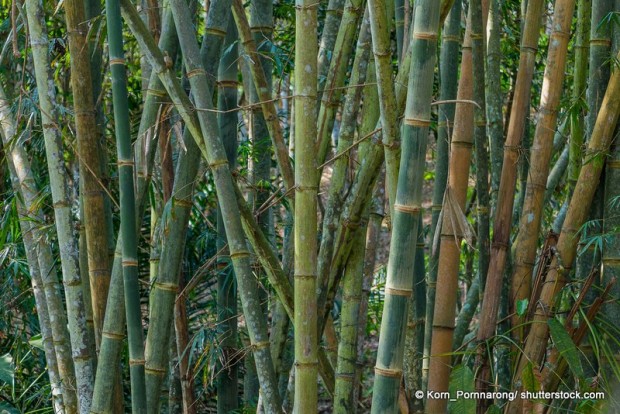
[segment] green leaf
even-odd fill
[[[7,402],[0,401],[0,414],[21,414],[20,410],[15,407]]]
[[[540,384],[533,372],[533,366],[531,362],[528,362],[524,368],[522,372],[522,376],[523,388],[525,391],[536,392],[541,389]]]
[[[11,355],[8,353],[0,357],[0,381],[9,384],[13,383],[14,374],[13,359]]]
[[[493,404],[487,409],[486,414],[502,414],[502,413],[501,409],[497,406]]]
[[[563,358],[565,358],[574,376],[581,380],[584,378],[584,373],[580,358],[579,357],[579,351],[563,325],[557,319],[553,318],[548,321],[551,336],[556,347]]]
[[[522,317],[526,314],[528,307],[529,303],[529,299],[525,298],[526,299],[518,300],[517,302],[517,306],[516,311],[518,316]]]
[[[450,394],[452,397],[456,397],[457,391],[470,392],[475,391],[475,381],[473,373],[469,367],[463,365],[459,365],[453,369],[450,376],[449,389]],[[448,412],[456,414],[461,414],[476,413],[476,403],[475,399],[466,399],[460,398],[455,401],[450,401],[448,408]]]
[[[29,344],[43,351],[44,351],[44,347],[41,334],[39,334],[32,337],[31,338],[28,342],[29,342]]]

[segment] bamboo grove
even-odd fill
[[[620,109],[620,1],[616,0],[276,0],[61,0],[0,0],[0,413],[342,413],[620,413],[620,148],[617,127]]]

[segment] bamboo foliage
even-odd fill
[[[428,130],[430,123],[430,108],[434,68],[436,59],[437,35],[439,20],[439,2],[423,0],[417,4],[414,27],[411,40],[412,62],[408,88],[408,98],[405,113],[400,170],[394,208],[394,221],[385,292],[385,299],[376,366],[372,408],[372,413],[395,412],[398,406],[398,393],[402,371],[407,315],[408,300],[412,293],[412,284],[413,252],[416,246],[421,202],[421,191]]]

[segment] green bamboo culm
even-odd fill
[[[131,404],[133,413],[146,413],[145,363],[143,335],[138,278],[138,267],[135,196],[134,191],[134,163],[132,154],[127,89],[126,71],[124,55],[122,34],[123,30],[119,0],[106,0],[106,14],[112,84],[114,116],[117,147],[121,218],[122,255],[123,279],[128,339],[131,388]]]
[[[431,111],[431,99],[435,66],[440,5],[436,0],[421,0],[416,7],[414,28],[411,39],[412,56],[403,131],[401,161],[394,211],[393,229],[385,290],[385,298],[375,373],[372,406],[372,413],[396,413],[398,409],[398,393],[402,372],[408,301],[412,294],[412,283],[414,259],[422,197],[422,183]]]
[[[218,308],[219,344],[222,350],[222,365],[217,380],[217,413],[224,414],[238,409],[238,364],[235,356],[238,351],[237,340],[237,299],[235,277],[229,261],[219,263],[217,303]],[[236,165],[237,141],[237,89],[238,85],[237,76],[237,67],[238,49],[236,44],[237,34],[234,24],[231,20],[226,36],[223,47],[225,51],[221,58],[218,71],[218,109],[222,112],[218,113],[218,123],[223,144],[225,148],[228,161],[233,170]],[[221,212],[218,208],[217,232],[218,230],[217,249],[219,252],[226,243],[226,235]]]
[[[318,362],[317,356],[318,340],[316,283],[317,285],[317,208],[318,176],[315,143],[317,135],[317,41],[317,12],[318,4],[312,0],[296,0],[296,32],[294,85],[295,95],[295,180],[294,241],[294,275],[295,377],[294,414],[314,414],[318,411],[317,406],[318,391],[317,384]]]

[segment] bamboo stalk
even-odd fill
[[[428,268],[427,285],[425,336],[423,365],[422,374],[424,389],[427,384],[433,320],[439,251],[439,246],[436,248],[432,246],[439,219],[448,177],[449,144],[454,125],[455,103],[447,103],[438,107],[437,140],[435,174],[431,209],[432,215],[429,239],[431,244]],[[461,2],[456,1],[453,6],[442,29],[442,44],[440,54],[440,101],[452,101],[456,99],[461,39]]]
[[[457,103],[455,115],[454,131],[450,148],[449,174],[446,192],[443,203],[443,219],[441,225],[438,272],[429,368],[428,390],[437,391],[447,391],[448,387],[454,327],[454,316],[456,304],[457,283],[461,242],[466,230],[458,223],[464,213],[468,183],[469,169],[474,138],[474,105],[465,103]],[[471,100],[474,92],[473,66],[483,58],[482,14],[480,1],[475,1],[470,4],[463,48],[461,67],[461,77],[459,81],[457,100]],[[445,412],[447,400],[429,399],[426,406],[426,411],[432,413]]]
[[[316,148],[318,165],[322,164],[325,160],[329,147],[334,120],[342,95],[342,88],[344,84],[350,56],[354,45],[353,39],[365,7],[365,0],[345,0],[344,13],[342,18],[325,83],[324,88],[321,92],[321,98],[317,121],[317,139]]]
[[[60,257],[67,304],[67,316],[72,352],[76,373],[76,384],[81,413],[87,411],[91,405],[94,377],[94,361],[91,352],[92,345],[87,329],[85,304],[79,269],[78,242],[73,233],[74,225],[71,210],[72,201],[70,197],[69,180],[66,172],[60,131],[56,123],[55,90],[48,87],[52,83],[49,68],[47,31],[44,22],[44,10],[41,2],[29,0],[26,6],[39,99],[48,167],[57,235],[60,247]]]
[[[205,73],[201,66],[198,50],[190,27],[181,27],[177,24],[177,32],[181,34],[180,38],[186,66],[195,95],[197,105],[207,110],[198,112],[200,127],[196,124],[195,119],[189,112],[190,105],[176,78],[172,76],[170,69],[165,66],[163,57],[145,27],[132,4],[126,0],[122,0],[122,6],[126,21],[144,53],[145,52],[166,88],[171,98],[190,130],[201,150],[206,156],[213,173],[220,205],[224,214],[230,252],[238,283],[247,324],[249,331],[262,390],[268,398],[264,399],[267,411],[280,412],[279,398],[268,345],[265,320],[261,315],[257,287],[249,265],[249,254],[247,250],[235,195],[234,186],[223,147],[213,128],[215,124],[214,114],[210,111],[212,106]],[[188,7],[175,1],[170,3],[174,10],[173,17],[181,23],[190,19]],[[204,137],[200,129],[204,129]]]
[[[83,182],[84,217],[88,255],[88,265],[93,307],[93,316],[95,327],[95,338],[100,344],[102,332],[107,298],[110,282],[110,265],[108,255],[108,242],[104,200],[104,191],[99,180],[102,175],[100,167],[100,156],[95,108],[92,87],[92,81],[87,37],[88,31],[85,14],[84,4],[82,0],[69,0],[64,5],[69,47],[71,58],[71,83],[75,112],[76,131],[80,164],[80,178]]]
[[[127,87],[120,6],[117,0],[106,0],[106,15],[113,99],[120,193],[122,252],[122,263],[126,318],[128,337],[132,413],[147,413],[147,398],[145,384],[145,361],[144,340],[140,304],[140,294],[138,280],[138,257],[136,225],[136,213],[134,183],[134,162],[132,154]]]
[[[372,413],[394,412],[398,406],[398,392],[402,371],[404,340],[406,329],[408,300],[412,293],[412,282],[413,252],[417,239],[421,200],[422,181],[431,106],[432,82],[436,58],[437,36],[439,25],[439,2],[422,0],[416,6],[414,29],[411,40],[412,60],[408,91],[408,99],[404,122],[405,126],[402,142],[401,165],[394,207],[393,229],[385,292],[385,299],[375,374],[372,409]]]
[[[390,43],[386,4],[384,1],[368,0],[368,6],[370,17],[373,51],[377,76],[380,111],[380,121],[382,126],[383,142],[385,149],[385,157],[388,193],[390,206],[394,204],[398,179],[399,163],[399,152],[398,148],[399,130],[396,101],[392,73],[391,47]],[[402,26],[401,28],[401,43],[402,41]],[[397,38],[398,36],[398,24],[397,26]]]
[[[512,277],[512,294],[513,308],[519,300],[529,297],[529,289],[542,213],[542,202],[549,169],[549,165],[552,148],[552,137],[555,130],[557,119],[557,110],[563,89],[562,85],[565,73],[565,64],[570,30],[575,4],[575,0],[557,0],[555,4],[548,52],[539,110],[539,116],[533,143],[530,152],[530,166],[524,203],[520,219],[518,238],[515,244],[514,270]]]
[[[317,88],[318,92],[318,98],[320,101],[327,78],[327,73],[331,63],[334,49],[336,42],[340,24],[342,19],[345,0],[329,0],[327,7],[323,30],[319,44],[318,59],[318,84]]]
[[[234,281],[234,274],[229,269],[226,258],[222,256],[220,267],[217,284],[218,292],[217,296],[219,336],[218,341],[222,352],[220,372],[217,379],[217,406],[218,412],[223,414],[238,409],[238,364],[236,355],[238,351],[237,340],[237,302],[236,285]],[[231,21],[222,48],[228,52],[223,54],[218,69],[218,109],[223,112],[218,114],[218,124],[222,141],[225,147],[227,159],[232,169],[236,168],[237,144],[237,90],[238,84],[237,77],[238,71],[237,66],[238,50],[235,43],[237,38],[234,22]],[[226,245],[226,235],[221,212],[218,209],[218,229],[217,250],[220,251]]]
[[[620,72],[616,71],[611,76],[592,134],[575,188],[557,244],[557,252],[553,257],[544,281],[539,299],[537,303],[530,331],[525,342],[524,350],[519,359],[514,380],[519,380],[526,364],[530,361],[534,364],[540,364],[547,347],[548,333],[547,319],[553,317],[556,298],[566,283],[566,275],[572,266],[576,256],[579,239],[578,231],[586,220],[596,189],[595,183],[599,181],[613,137],[613,132],[620,113]],[[515,412],[519,405],[513,402],[509,405],[507,413]]]
[[[317,93],[317,46],[315,40],[317,36],[317,3],[310,0],[298,0],[296,12],[295,49],[295,182],[294,239],[294,280],[295,372],[294,414],[316,413],[318,409],[317,371],[318,367],[317,298],[315,294],[317,281],[317,189],[318,180],[317,161],[321,161],[315,151],[315,138],[317,134],[317,107],[316,103]]]

